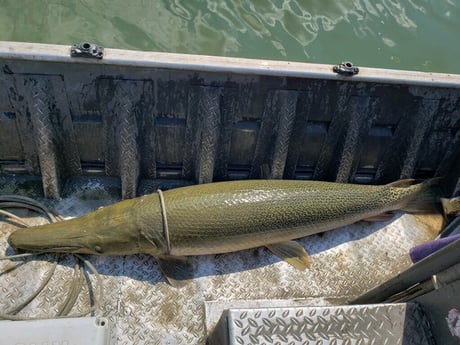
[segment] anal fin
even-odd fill
[[[383,222],[391,220],[394,216],[394,213],[392,212],[386,212],[377,215],[368,217],[364,219],[363,220],[363,221],[372,222]]]
[[[271,252],[279,257],[288,263],[295,268],[300,270],[304,270],[311,267],[311,265],[309,257],[306,251],[301,245],[294,241],[287,241],[284,242],[267,245],[266,246]]]
[[[158,263],[163,274],[167,281],[174,287],[179,288],[184,286],[188,281],[194,277],[194,269],[191,261],[187,257],[165,256],[157,258]]]

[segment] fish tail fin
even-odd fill
[[[440,197],[444,194],[442,190],[443,181],[446,180],[442,177],[436,177],[424,181],[418,184],[413,185],[413,179],[411,185],[407,185],[408,188],[413,188],[415,193],[411,195],[404,207],[403,206],[402,210],[409,213],[438,213],[442,210],[440,202]],[[410,181],[408,180],[402,180],[405,181]]]
[[[402,209],[404,211],[408,213],[437,213],[441,211],[440,204],[438,203],[433,199],[429,199],[421,200],[418,198],[408,202]]]

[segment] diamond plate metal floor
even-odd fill
[[[312,267],[308,272],[295,270],[262,248],[223,255],[195,257],[196,278],[179,291],[165,282],[155,261],[149,255],[136,255],[121,257],[88,256],[89,260],[100,272],[105,294],[96,315],[107,318],[113,327],[112,344],[203,344],[219,319],[210,319],[205,305],[211,303],[226,303],[228,308],[235,308],[233,301],[240,301],[236,308],[257,306],[257,301],[282,301],[286,307],[297,307],[301,305],[318,305],[327,306],[343,304],[397,274],[410,265],[408,251],[412,247],[435,237],[436,228],[431,219],[399,214],[389,223],[361,223],[302,239],[301,243],[311,255]],[[0,312],[9,310],[11,306],[25,299],[40,283],[51,264],[51,257],[44,256],[28,262],[9,274],[0,275],[0,290],[2,297]],[[63,256],[52,280],[47,287],[21,314],[30,316],[55,314],[57,306],[64,301],[70,286],[74,263],[71,257]],[[49,206],[57,213],[67,217],[77,216],[103,205],[117,200],[101,187],[93,183],[87,187],[98,193],[99,201],[76,193]],[[0,252],[12,253],[5,240],[15,228],[9,224],[0,222]],[[83,291],[70,315],[86,310],[89,302],[87,291]],[[0,262],[0,272],[12,267],[13,262]],[[94,277],[89,273],[90,280],[94,283]],[[80,185],[79,194],[85,187]],[[400,308],[390,314],[395,315]]]
[[[428,321],[417,304],[384,304],[377,305],[323,307],[258,308],[248,309],[231,309],[225,312],[209,341],[209,345],[277,344],[304,345],[335,345],[380,344],[403,345],[433,345]]]

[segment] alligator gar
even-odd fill
[[[309,258],[302,246],[292,240],[354,223],[366,219],[382,220],[381,215],[396,210],[415,210],[419,202],[423,204],[434,180],[429,180],[415,185],[412,180],[403,180],[381,186],[348,184],[314,181],[282,180],[244,180],[238,181],[212,183],[178,188],[139,197],[104,207],[81,217],[51,224],[16,230],[7,240],[12,247],[26,251],[57,252],[110,255],[127,255],[137,253],[148,253],[159,259],[160,265],[166,276],[180,275],[181,257],[187,256],[223,253],[264,246],[297,268],[303,269],[309,266]]]

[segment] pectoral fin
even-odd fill
[[[163,257],[157,258],[160,268],[167,281],[174,287],[179,288],[184,286],[188,281],[194,277],[194,270],[193,266],[191,262],[188,258],[184,257],[166,256],[161,256]]]
[[[297,269],[301,270],[305,270],[311,266],[309,257],[306,251],[301,245],[296,242],[292,241],[288,241],[279,243],[267,245],[266,246],[271,252],[279,257]]]

